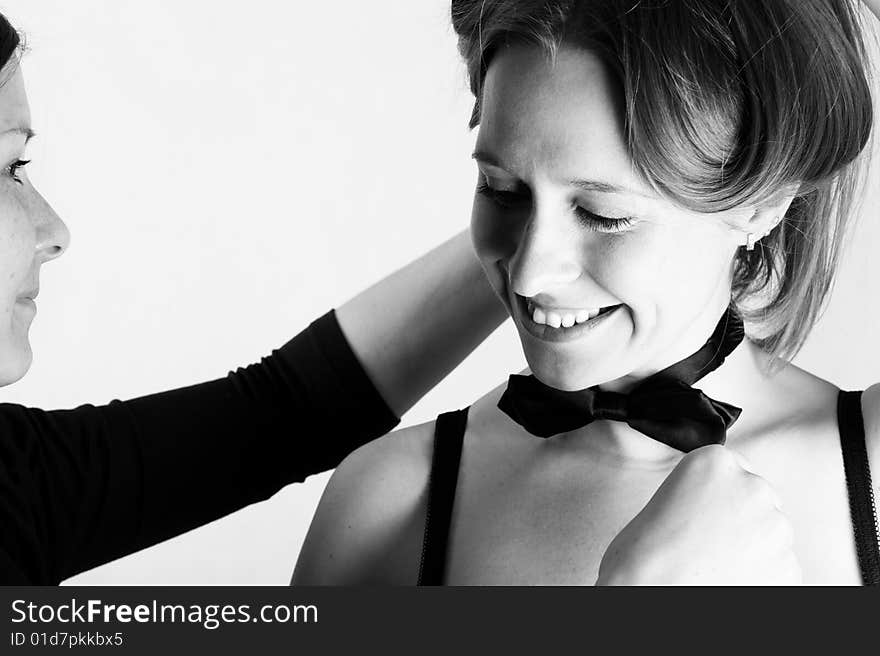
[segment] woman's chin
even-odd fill
[[[595,375],[598,369],[594,367],[579,367],[577,370],[571,367],[560,367],[558,362],[554,363],[542,362],[533,362],[531,358],[527,358],[532,375],[547,386],[564,391],[578,391],[601,383],[605,381]],[[589,375],[585,369],[593,373]]]
[[[25,376],[31,366],[33,359],[32,351],[26,336],[0,343],[0,386],[5,386],[16,382]]]
[[[605,329],[604,333],[590,333],[578,339],[546,339],[535,335],[526,327],[516,321],[523,351],[533,375],[544,384],[563,391],[577,391],[608,382],[626,374],[626,370],[621,370],[621,364],[628,359],[631,333],[624,325],[617,326],[607,322],[614,321],[619,325],[623,316],[619,311],[609,315],[604,326],[598,326],[599,330]]]

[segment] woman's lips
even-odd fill
[[[600,314],[602,308],[597,307],[576,309],[568,308],[553,308],[540,305],[530,299],[526,299],[527,316],[531,318],[536,324],[546,325],[556,328],[569,328],[577,324],[584,323]]]
[[[39,287],[34,287],[18,295],[18,299],[35,300],[38,295],[40,290]]]
[[[512,293],[517,321],[531,335],[543,341],[554,342],[566,342],[580,339],[613,316],[622,305],[620,304],[598,308],[552,308],[540,305],[531,300]]]
[[[16,298],[16,304],[29,310],[35,313],[36,309],[35,300],[39,293],[39,288],[36,287],[23,293]]]
[[[30,298],[24,297],[20,297],[16,299],[16,307],[23,309],[25,309],[30,312],[36,312],[36,304],[34,300]]]

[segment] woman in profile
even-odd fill
[[[829,293],[847,224],[854,212],[873,115],[859,5],[847,0],[813,1],[453,0],[451,16],[476,100],[471,124],[480,128],[474,158],[479,171],[472,216],[471,235],[486,275],[516,324],[531,375],[515,376],[467,408],[383,438],[356,451],[339,466],[325,491],[294,572],[294,584],[615,584],[658,583],[855,584],[880,582],[880,559],[870,469],[880,470],[880,385],[860,393],[844,391],[789,363],[808,336]]]

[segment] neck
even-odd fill
[[[615,466],[638,467],[672,467],[683,457],[682,453],[629,427],[625,423],[613,421],[597,421],[585,427],[566,434],[561,438],[576,448],[589,449],[596,458]],[[760,407],[760,398],[766,391],[768,376],[763,368],[767,360],[766,354],[746,338],[726,359],[724,364],[700,379],[694,386],[712,398],[730,403],[744,409],[744,415],[750,407]],[[736,424],[728,434],[728,443],[735,438]]]
[[[728,445],[750,422],[748,408],[761,407],[761,400],[767,391],[769,376],[765,371],[769,356],[748,339],[744,339],[725,359],[723,364],[700,378],[693,386],[712,398],[730,403],[743,409],[743,416],[728,432]],[[595,421],[589,425],[562,436],[565,441],[590,449],[594,456],[617,466],[655,467],[672,467],[681,459],[682,453],[631,428],[623,422],[611,421]],[[711,327],[695,326],[691,333],[697,338],[681,340],[672,361],[676,362],[692,354],[705,343],[705,336],[718,322],[719,313],[706,313],[712,322]],[[663,365],[600,385],[602,389],[627,393],[640,381],[669,365]]]

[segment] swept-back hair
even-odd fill
[[[637,171],[656,192],[687,209],[709,213],[774,199],[785,190],[797,194],[781,223],[751,251],[740,248],[734,261],[732,296],[754,332],[753,339],[782,362],[795,356],[821,314],[832,285],[849,219],[853,215],[865,168],[861,153],[871,138],[873,111],[866,53],[858,2],[847,0],[451,0],[452,22],[476,101],[469,126],[474,127],[480,122],[482,86],[488,66],[498,49],[515,42],[537,45],[553,58],[562,44],[588,49],[603,60],[621,97],[627,149]]]

